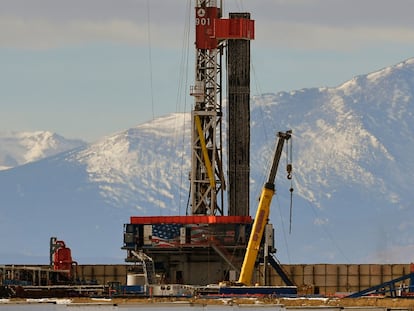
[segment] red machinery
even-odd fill
[[[218,7],[209,7],[204,3],[196,8],[195,19],[196,27],[196,49],[216,49],[219,45],[218,40],[233,39],[239,39],[254,40],[254,20],[240,18],[228,19],[220,18],[219,9]]]
[[[50,264],[53,270],[61,270],[67,271],[69,278],[73,278],[74,273],[73,265],[77,265],[77,262],[72,260],[71,249],[67,247],[64,241],[59,240],[55,237],[51,237],[50,242]]]

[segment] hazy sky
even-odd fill
[[[190,111],[193,101],[187,94],[194,79],[194,59],[193,8],[195,1],[183,0],[0,0],[0,131],[51,130],[69,138],[81,138],[88,141],[94,141],[102,137],[172,112]],[[322,86],[336,86],[360,74],[368,73],[399,62],[414,56],[414,0],[224,0],[225,17],[229,12],[248,11],[256,22],[256,38],[252,43],[252,94],[283,91]]]

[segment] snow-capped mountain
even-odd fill
[[[414,255],[412,251],[413,241],[411,235],[413,211],[411,207],[413,199],[410,189],[414,182],[414,162],[411,155],[414,150],[414,129],[412,121],[414,110],[414,58],[393,66],[367,75],[359,76],[335,88],[306,89],[289,93],[282,93],[260,97],[262,109],[254,110],[252,120],[259,120],[257,113],[261,114],[263,122],[275,131],[279,128],[292,128],[296,135],[294,143],[295,192],[298,197],[294,206],[293,233],[286,238],[289,254],[284,247],[279,247],[286,260],[290,257],[300,263],[300,257],[322,262],[409,262]],[[253,144],[260,141],[258,137],[252,137]],[[259,151],[261,146],[251,148]],[[308,223],[304,223],[305,219],[309,215]],[[303,245],[302,249],[294,246]],[[253,135],[258,132],[253,129]]]
[[[0,132],[0,170],[8,169],[14,167],[39,160],[43,158],[86,145],[86,143],[80,140],[66,139],[64,137],[48,131],[37,131],[35,132],[16,132],[4,133]]]
[[[292,181],[287,180],[282,159],[277,178],[277,193],[272,203],[271,220],[275,226],[278,256],[282,263],[408,263],[414,256],[414,240],[411,234],[414,224],[413,196],[410,189],[414,182],[414,161],[410,158],[414,147],[414,58],[367,75],[359,76],[337,87],[316,88],[254,96],[251,103],[251,214],[254,215],[260,190],[267,176],[277,132],[292,129],[294,135],[292,142],[294,177]],[[9,247],[0,251],[0,262],[17,264],[19,257],[27,263],[48,259],[48,238],[55,235],[66,241],[79,263],[122,262],[124,254],[121,250],[123,225],[133,215],[185,215],[189,189],[188,173],[190,169],[190,113],[168,115],[105,138],[94,144],[0,172],[0,243]],[[294,188],[292,202],[289,191],[290,187]]]
[[[85,165],[91,181],[99,186],[101,196],[109,205],[119,208],[128,208],[141,214],[177,214],[187,199],[188,187],[188,172],[191,166],[189,155],[190,116],[186,114],[172,114],[168,116],[163,117],[116,134],[93,145],[77,154],[73,160]],[[184,194],[181,199],[177,194]],[[185,179],[180,181],[180,177]]]

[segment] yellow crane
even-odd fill
[[[284,142],[291,138],[292,130],[278,133],[278,143],[275,152],[272,165],[267,182],[265,184],[262,190],[257,210],[249,240],[242,266],[240,276],[238,282],[239,284],[250,285],[255,264],[263,235],[264,230],[269,218],[270,208],[272,198],[275,192],[275,185],[274,183],[279,163],[283,149]],[[288,165],[288,178],[290,175],[291,166]]]

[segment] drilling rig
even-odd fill
[[[217,7],[217,1],[209,0],[199,0],[196,4],[195,14],[196,36],[195,44],[196,48],[196,60],[195,83],[191,88],[190,94],[194,97],[194,108],[192,112],[192,156],[191,189],[192,215],[224,215],[223,206],[223,193],[226,189],[222,161],[222,120],[223,116],[222,99],[222,58],[225,48],[227,51],[228,113],[228,143],[229,151],[228,164],[230,186],[228,216],[249,216],[248,204],[250,137],[249,119],[250,115],[249,103],[250,95],[250,40],[254,39],[254,21],[250,19],[250,13],[230,13],[230,19],[222,18],[221,7]]]
[[[195,48],[196,60],[194,85],[190,87],[190,93],[194,98],[194,106],[192,112],[190,194],[191,214],[183,216],[132,216],[129,223],[124,226],[124,248],[127,252],[126,262],[136,262],[140,261],[134,254],[138,249],[153,259],[156,273],[162,274],[165,282],[205,285],[225,280],[236,281],[242,264],[253,221],[249,214],[250,138],[250,41],[254,39],[254,21],[250,19],[250,13],[230,13],[228,18],[222,18],[222,0],[219,5],[216,0],[195,0]],[[223,70],[227,73],[227,105],[228,179],[226,183],[223,167],[223,98],[222,94]],[[226,190],[228,195],[227,216],[224,207],[224,194]],[[223,58],[226,54],[226,68],[223,67]]]

